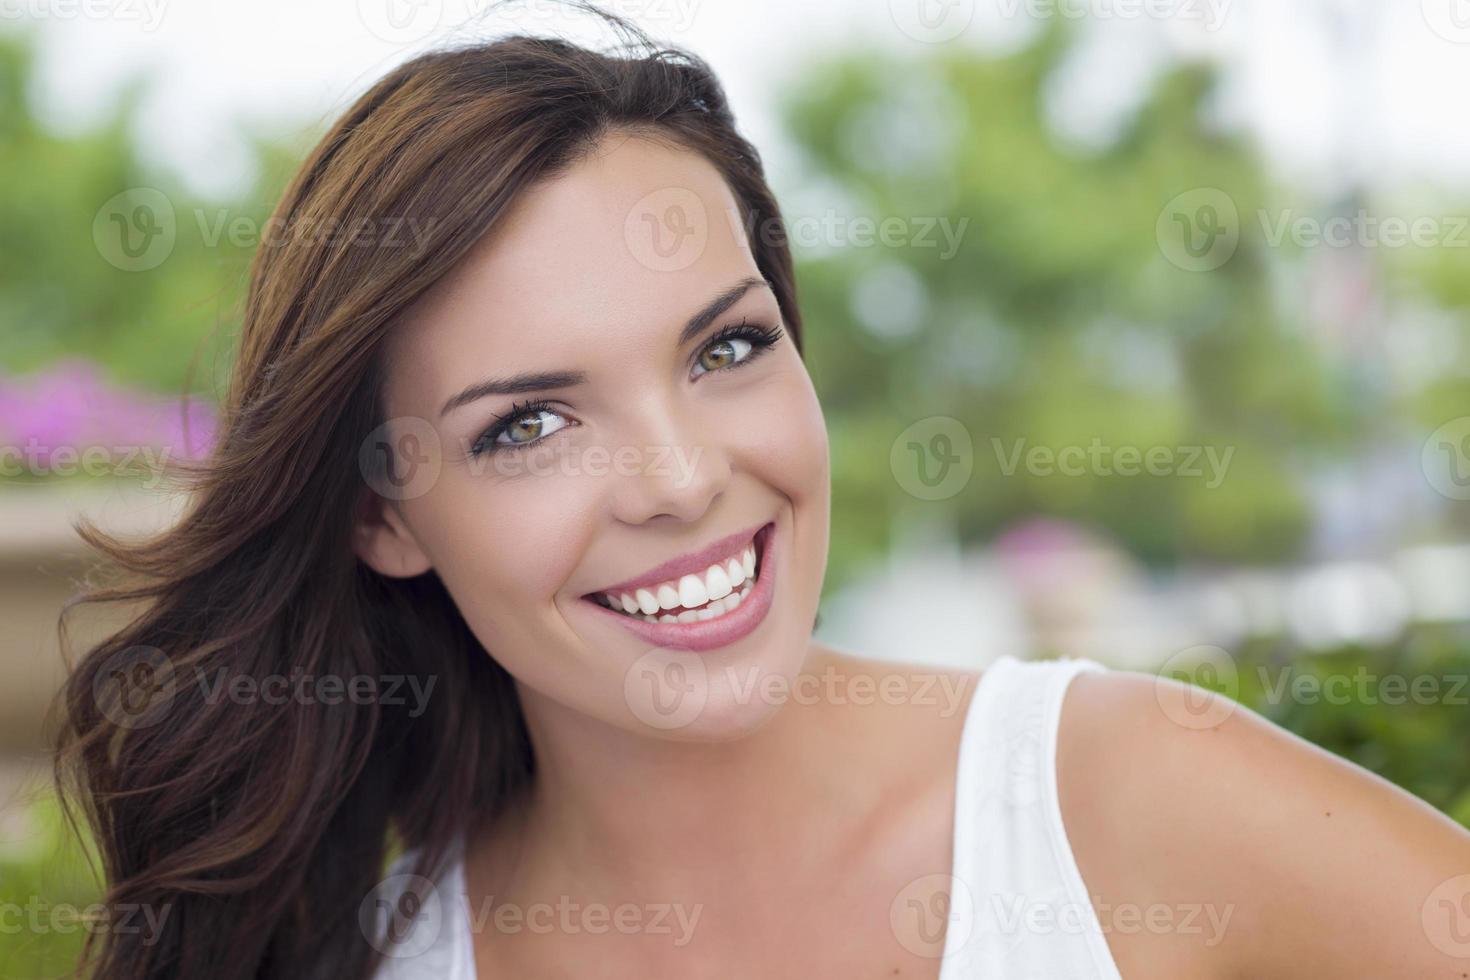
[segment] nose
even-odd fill
[[[633,463],[616,465],[613,508],[617,519],[636,526],[666,514],[683,522],[697,522],[727,488],[732,473],[728,453],[721,439],[722,427],[730,424],[728,418],[704,417],[691,402],[650,397],[645,400],[628,431],[638,435],[623,452]]]

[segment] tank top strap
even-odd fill
[[[1059,806],[1056,770],[1057,739],[1064,697],[1072,679],[1081,672],[1108,669],[1087,657],[1025,662],[1006,654],[985,669],[965,715],[957,763],[955,805],[954,864],[949,921],[940,980],[968,980],[981,977],[1033,978],[1049,980],[1121,980],[1067,837]]]
[[[359,923],[370,942],[382,955],[372,980],[475,980],[472,939],[463,862],[464,840],[458,837],[447,858],[448,864],[436,880],[421,877],[413,871],[420,852],[416,848],[407,850],[393,861],[383,877],[359,909]]]

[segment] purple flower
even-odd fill
[[[4,447],[11,468],[18,452],[25,467],[39,473],[66,473],[80,468],[81,453],[91,461],[102,455],[118,464],[144,453],[156,461],[200,457],[208,452],[213,442],[216,415],[212,404],[191,396],[186,409],[179,396],[169,397],[109,384],[96,363],[82,359],[70,359],[27,377],[0,377],[0,447]]]

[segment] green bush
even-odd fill
[[[87,864],[91,849],[76,840],[63,820],[58,799],[47,791],[7,807],[5,839],[0,847],[0,979],[14,980],[64,976],[76,968],[88,928],[103,928],[101,924],[89,926],[82,917],[99,912],[102,890]]]

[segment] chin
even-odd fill
[[[805,660],[810,640],[804,633],[738,649],[732,648],[715,655],[675,649],[653,649],[642,655],[622,676],[622,702],[633,722],[632,729],[655,738],[679,741],[717,742],[737,740],[758,731],[780,711],[797,705],[793,683]]]
[[[673,741],[707,743],[735,742],[756,733],[781,711],[789,709],[791,705],[758,696],[748,697],[736,695],[718,698],[713,690],[697,717],[685,725],[663,730],[654,730],[655,736]]]

